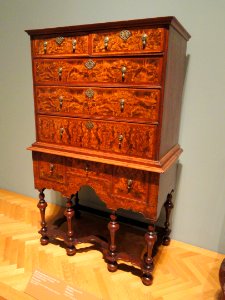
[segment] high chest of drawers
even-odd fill
[[[140,260],[135,262],[143,271],[142,282],[147,285],[151,284],[153,267],[152,250],[156,240],[155,223],[164,204],[166,211],[165,234],[162,244],[169,245],[169,218],[172,207],[172,192],[175,186],[177,159],[182,151],[178,143],[182,89],[185,75],[186,45],[190,35],[174,17],[157,18],[55,28],[31,30],[25,31],[30,35],[31,44],[36,130],[36,140],[29,149],[33,152],[33,160],[35,188],[39,190],[39,207],[41,214],[41,244],[46,245],[52,236],[56,237],[60,235],[48,229],[45,218],[46,203],[43,189],[53,189],[62,193],[67,199],[65,214],[68,226],[68,230],[64,238],[68,255],[75,255],[77,239],[74,234],[72,221],[76,208],[73,204],[73,197],[83,185],[89,185],[112,212],[108,226],[110,238],[104,257],[108,264],[109,271],[115,271],[121,258],[116,247],[116,236],[119,226],[116,216],[117,209],[122,208],[141,213],[149,220],[149,226],[144,238],[146,242],[146,253]]]

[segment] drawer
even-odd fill
[[[105,180],[111,182],[112,180],[112,167],[113,166],[100,163],[88,161],[77,159],[67,158],[66,161],[66,175],[70,177],[71,175],[78,176],[82,176],[87,178],[91,178],[97,180]]]
[[[64,183],[65,175],[64,159],[63,157],[40,153],[38,157],[38,166],[39,178],[42,179],[48,180],[60,183]]]
[[[127,199],[131,199],[135,201],[146,203],[146,202],[148,198],[148,178],[149,174],[146,172],[139,170],[131,169],[120,167],[114,167],[113,180],[113,195],[114,195],[118,197]]]
[[[77,159],[67,158],[66,161],[66,181],[68,185],[69,190],[74,191],[79,190],[81,186],[88,185],[94,189],[96,193],[100,196],[105,200],[111,196],[112,186],[112,166],[104,164],[88,161],[81,160]]]
[[[75,116],[85,116],[95,118],[120,119],[125,119],[129,121],[141,121],[156,122],[158,121],[160,97],[160,90],[154,89],[122,89],[104,88],[87,88],[44,87],[39,86],[35,88],[37,108],[38,113],[56,113],[60,115]]]
[[[155,154],[156,137],[157,129],[157,125],[149,125],[129,123],[105,121],[66,118],[62,118],[42,116],[37,117],[38,140],[41,142],[52,143],[94,150],[139,157],[153,159]]]
[[[158,85],[161,83],[162,63],[162,58],[158,58],[120,58],[116,59],[110,58],[104,59],[100,58],[86,59],[57,59],[53,60],[49,59],[34,59],[34,79],[36,83],[62,84],[69,83],[79,84],[90,83],[94,84],[98,83],[123,84],[154,85]]]
[[[53,37],[46,37],[44,40],[43,38],[37,39],[32,40],[32,46],[33,56],[40,56],[55,55],[53,56],[62,55],[87,55],[88,53],[88,35],[83,35],[85,36],[56,37],[52,38]]]
[[[95,54],[120,54],[125,53],[123,54],[130,53],[151,53],[162,52],[164,49],[165,29],[161,28],[155,28],[149,29],[145,28],[145,29],[124,30],[120,31],[108,32],[97,33],[92,35],[92,53]]]

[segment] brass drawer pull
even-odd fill
[[[124,138],[122,134],[121,133],[118,137],[119,143],[119,148],[121,148],[122,144],[122,142]]]
[[[127,70],[128,69],[124,66],[121,67],[122,77],[123,82],[125,79],[125,75]]]
[[[129,193],[132,187],[132,183],[133,183],[132,179],[128,179],[127,184],[128,193]]]
[[[62,77],[62,72],[63,70],[61,66],[58,70],[58,74],[60,81]]]
[[[86,163],[85,168],[86,174],[89,170],[89,166],[88,163]]]
[[[144,33],[141,38],[142,40],[143,50],[146,46],[147,42],[147,36],[148,38],[147,34]]]
[[[63,103],[63,96],[59,96],[59,101],[60,109],[62,109]]]
[[[44,41],[43,45],[44,47],[44,52],[46,55],[47,49],[47,43],[48,45],[47,41]]]
[[[109,38],[107,35],[104,39],[104,46],[106,50],[108,48]]]
[[[125,101],[126,100],[122,99],[120,101],[120,107],[122,113],[124,110]]]
[[[52,175],[54,168],[54,164],[50,163],[50,167],[49,168],[50,170],[49,171],[51,175]]]
[[[64,132],[64,128],[62,126],[60,129],[60,138],[62,141],[62,137]]]
[[[77,43],[76,39],[73,39],[72,42],[72,51],[75,52]]]

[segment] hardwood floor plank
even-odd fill
[[[65,249],[56,244],[40,245],[40,236],[37,232],[39,227],[40,218],[37,206],[37,199],[31,198],[8,191],[0,190],[0,297],[10,300],[29,300],[34,299],[24,293],[24,291],[33,271],[37,269],[54,277],[59,278],[79,289],[84,290],[104,300],[144,300],[191,300],[219,300],[220,290],[218,276],[219,268],[224,255],[177,241],[172,240],[169,247],[160,246],[155,260],[154,279],[153,285],[149,287],[143,285],[138,275],[141,271],[120,261],[119,269],[114,273],[109,272],[100,252],[87,244],[77,245],[77,255],[70,257],[66,256]],[[49,203],[47,210],[47,218],[53,222],[54,218],[63,214],[64,209]]]

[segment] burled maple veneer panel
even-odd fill
[[[138,53],[151,53],[162,52],[164,49],[165,29],[161,28],[153,29],[146,28],[142,28],[144,29],[128,30],[127,29],[109,32],[97,33],[92,35],[92,48],[93,54],[112,54],[133,53],[131,54]]]
[[[32,48],[33,56],[40,56],[55,55],[53,56],[62,55],[71,55],[75,56],[77,55],[88,54],[88,35],[80,36],[72,35],[74,36],[65,37],[61,36],[41,38],[37,38],[33,40],[32,41]]]
[[[72,88],[74,87],[41,86],[37,86],[35,90],[37,105],[37,111],[40,113],[56,114],[76,117],[87,116],[95,118],[118,119],[125,119],[129,121],[135,121],[156,122],[158,121],[160,98],[160,90],[156,89],[130,89],[98,88],[80,87]]]
[[[160,176],[161,175],[140,170],[137,170],[105,164],[76,159],[68,158],[56,155],[51,155],[43,153],[33,152],[33,159],[35,179],[35,187],[41,189],[43,185],[50,189],[55,189],[59,191],[65,196],[69,196],[79,190],[82,186],[87,185],[93,188],[108,208],[113,209],[116,207],[133,210],[142,214],[147,218],[154,220],[156,219],[156,209],[158,193],[159,181]]]
[[[128,84],[151,85],[160,85],[161,83],[162,66],[163,58],[113,58],[94,58],[92,59],[53,59],[55,60],[47,59],[34,59],[33,65],[34,67],[34,77],[35,83],[42,84],[58,84],[62,83],[79,84],[90,83],[94,84],[99,83],[122,84],[120,83]]]
[[[122,154],[132,156],[153,159],[155,154],[155,141],[157,134],[157,125],[149,125],[128,123],[107,121],[91,120],[42,116],[38,116],[37,121],[38,141],[52,144],[65,145],[96,150]]]

